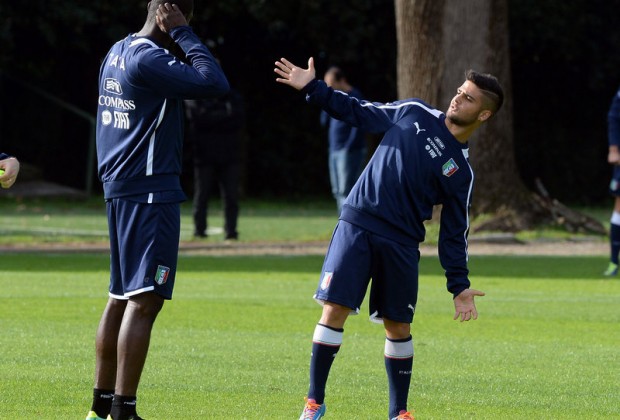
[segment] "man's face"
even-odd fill
[[[462,86],[457,89],[457,94],[454,96],[446,113],[447,118],[454,124],[460,126],[468,126],[478,121],[481,113],[485,108],[483,93],[480,90],[475,84],[469,81],[465,81]]]
[[[336,77],[336,73],[331,71],[325,74],[324,79],[325,83],[332,88],[337,90],[342,89],[343,85],[342,81],[337,80]]]

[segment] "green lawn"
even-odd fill
[[[0,245],[36,246],[40,244],[85,243],[97,243],[106,244],[108,236],[105,204],[102,198],[95,197],[85,201],[54,199],[20,199],[0,198]],[[324,197],[305,201],[265,200],[241,200],[238,230],[241,243],[248,244],[260,242],[305,242],[328,241],[337,221],[337,212],[333,200]],[[525,241],[544,239],[563,240],[569,238],[589,236],[582,234],[572,234],[557,226],[543,226],[530,231],[521,232],[516,236]],[[223,241],[223,214],[220,200],[215,200],[210,204],[209,223],[209,239],[203,243],[216,244]],[[182,208],[181,241],[194,241],[191,202],[184,202]],[[583,212],[592,216],[609,226],[610,208],[581,208]],[[438,223],[431,221],[426,223],[427,231],[426,243],[436,244],[439,230]],[[477,220],[485,220],[485,215]],[[476,227],[476,219],[471,226]]]
[[[67,201],[56,199],[30,199],[17,201],[5,198],[0,200],[0,245],[18,244],[24,246],[31,246],[43,243],[106,243],[108,234],[105,204],[102,198],[94,198],[87,201]],[[306,202],[274,202],[247,200],[240,203],[240,212],[238,229],[241,243],[248,243],[266,241],[286,242],[291,241],[328,241],[337,220],[337,209],[332,200],[319,199]],[[216,200],[210,206],[209,224],[210,236],[207,243],[217,243],[223,241],[223,214],[220,201]],[[193,241],[193,228],[191,203],[187,202],[182,204],[181,241]]]
[[[478,300],[479,321],[464,323],[452,321],[453,307],[436,257],[421,258],[420,298],[414,323],[415,359],[410,401],[418,419],[601,419],[620,418],[618,346],[620,342],[620,281],[603,279],[599,276],[605,257],[498,257],[473,257],[470,266],[474,285],[488,294]],[[248,418],[287,419],[298,418],[307,388],[307,373],[312,332],[321,310],[311,297],[318,280],[322,257],[181,257],[174,300],[166,304],[156,325],[138,397],[139,413],[148,419]],[[86,414],[90,403],[94,364],[94,335],[106,298],[108,259],[104,254],[0,254],[0,418],[78,419]],[[387,389],[382,356],[384,336],[381,327],[369,322],[365,313],[347,322],[343,347],[334,365],[328,387],[327,418],[386,419]]]

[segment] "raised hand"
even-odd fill
[[[158,6],[156,13],[156,22],[158,26],[162,32],[167,33],[174,28],[180,26],[184,26],[188,25],[187,20],[180,9],[176,4],[165,3]]]
[[[306,70],[295,65],[283,57],[278,61],[275,62],[276,67],[273,71],[277,74],[282,77],[276,78],[276,82],[282,83],[290,86],[298,90],[302,89],[310,82],[315,79],[316,71],[315,71],[313,58],[311,57],[308,61],[308,67]]]

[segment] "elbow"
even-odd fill
[[[198,83],[194,85],[194,90],[193,95],[198,98],[209,97],[217,97],[222,96],[226,94],[230,91],[230,86],[228,81],[223,74],[217,75],[203,75],[202,80]]]
[[[224,95],[230,92],[230,85],[226,79],[225,77],[223,81],[222,80],[221,91],[221,95]]]
[[[222,77],[222,79],[218,84],[216,88],[217,92],[218,95],[222,95],[226,94],[230,91],[230,87],[229,83],[225,77]]]

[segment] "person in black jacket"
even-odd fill
[[[201,100],[186,100],[187,138],[193,146],[194,182],[193,215],[194,225],[194,237],[199,238],[207,238],[207,224],[208,206],[213,184],[217,182],[223,202],[225,215],[224,232],[226,240],[238,240],[237,223],[239,208],[239,188],[241,169],[241,145],[245,114],[243,100],[240,94],[232,88],[229,93],[220,97]]]

